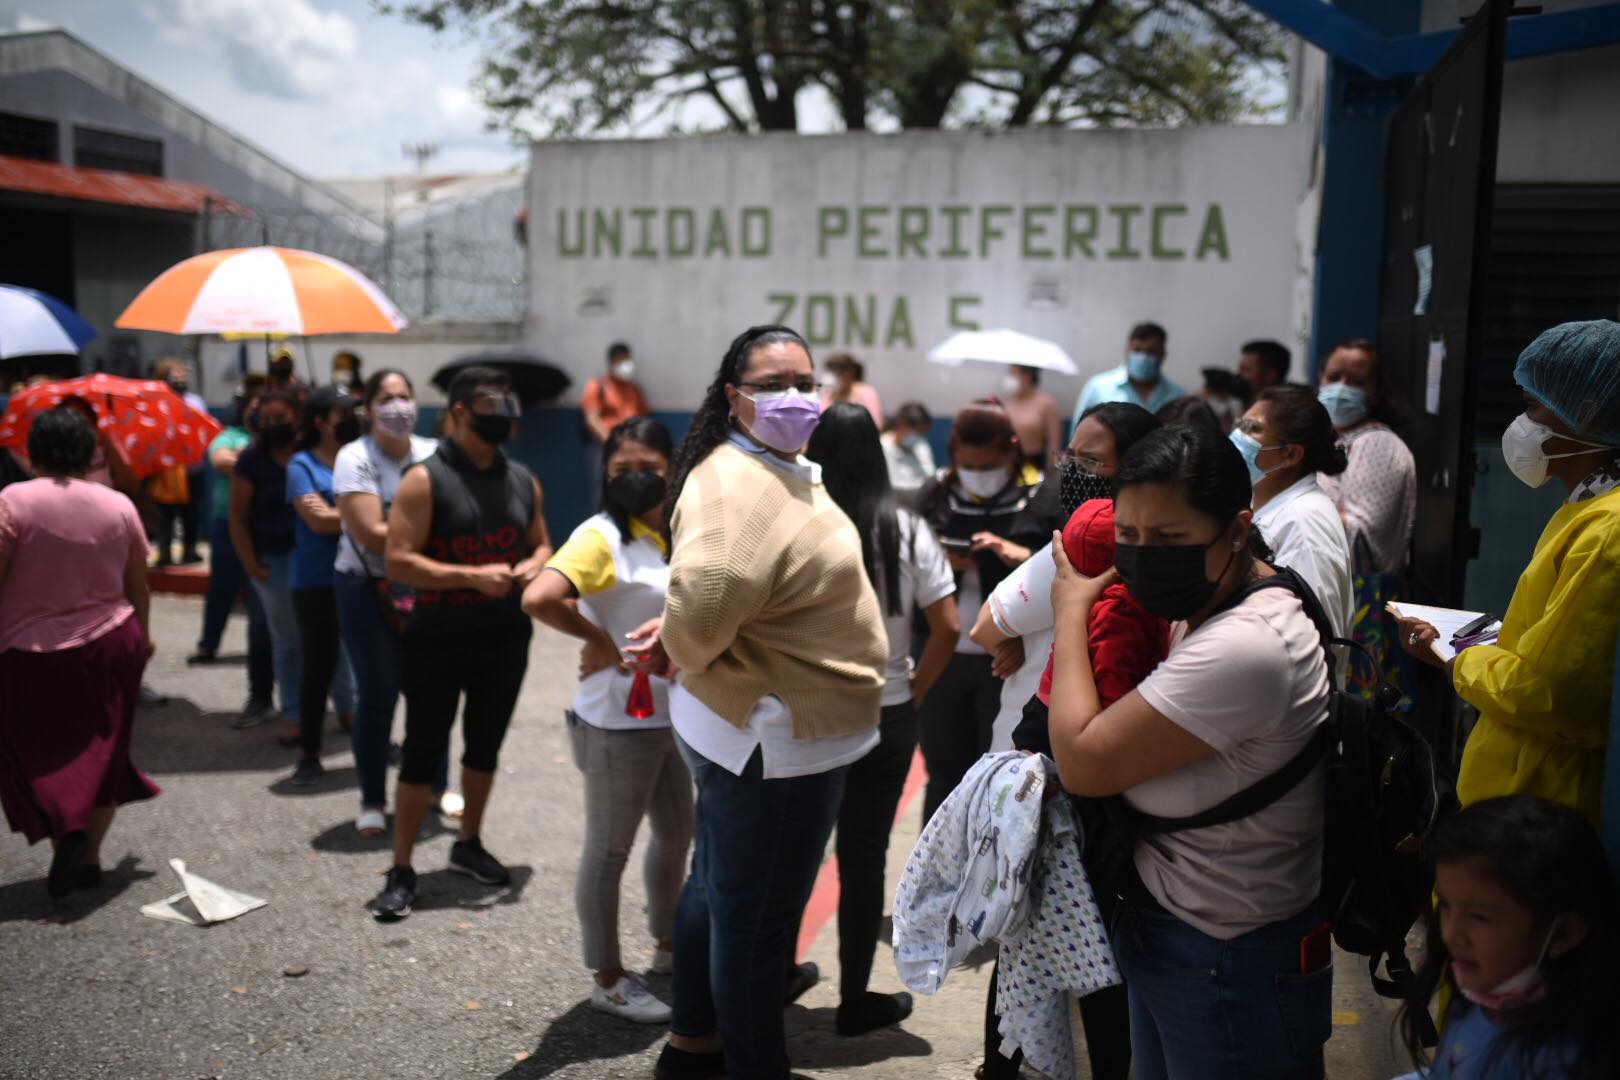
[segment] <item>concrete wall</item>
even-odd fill
[[[331,381],[331,360],[339,351],[349,351],[361,356],[364,375],[383,368],[397,368],[410,377],[420,401],[426,406],[442,405],[444,397],[431,383],[431,375],[444,364],[463,355],[503,347],[514,347],[520,342],[520,327],[515,323],[489,322],[423,322],[410,325],[398,335],[335,335],[272,341],[272,351],[284,345],[294,352],[300,378],[315,384]],[[267,366],[263,339],[227,341],[213,336],[201,340],[202,393],[212,406],[228,404],[245,371],[265,372]]]
[[[656,407],[694,408],[730,338],[751,323],[782,321],[805,332],[820,353],[847,348],[867,363],[868,376],[890,406],[915,399],[942,413],[997,387],[1001,372],[986,368],[945,369],[925,362],[926,352],[959,328],[1009,326],[1060,342],[1088,375],[1119,364],[1130,324],[1151,317],[1170,329],[1168,375],[1196,387],[1201,365],[1233,366],[1243,339],[1295,335],[1296,203],[1305,187],[1309,132],[1283,125],[1169,130],[723,137],[647,141],[536,144],[531,161],[529,344],[576,376],[576,388],[602,368],[605,345],[622,338],[636,346],[643,381]],[[1054,377],[1043,382],[1068,408],[1084,378]]]

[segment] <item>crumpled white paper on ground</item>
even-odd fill
[[[161,901],[144,905],[140,910],[143,915],[161,920],[203,926],[232,919],[266,905],[269,901],[228,888],[188,871],[183,859],[169,859],[169,864],[180,879],[184,890]]]

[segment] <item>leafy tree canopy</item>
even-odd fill
[[[827,92],[845,128],[896,127],[1164,124],[1230,121],[1257,113],[1255,83],[1283,63],[1282,31],[1238,0],[918,0],[910,3],[806,0],[374,0],[378,7],[440,31],[469,31],[485,45],[480,91],[496,122],[521,135],[569,136],[659,126],[679,129],[683,104],[703,100],[727,131],[798,130],[804,94],[818,89]]]

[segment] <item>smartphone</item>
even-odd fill
[[[1497,621],[1497,617],[1489,613],[1485,613],[1457,630],[1452,636],[1452,641],[1460,641],[1483,631],[1493,623]]]
[[[1324,923],[1302,938],[1299,945],[1300,963],[1300,974],[1312,974],[1330,965],[1332,950],[1331,924]]]
[[[939,537],[939,541],[942,546],[949,550],[964,553],[972,551],[972,540],[944,537]]]

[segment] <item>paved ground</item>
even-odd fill
[[[323,1078],[398,1077],[648,1077],[663,1031],[615,1021],[590,1011],[572,902],[574,864],[581,836],[580,789],[559,718],[574,685],[574,655],[566,640],[540,628],[485,835],[488,845],[515,869],[511,887],[494,891],[442,870],[452,835],[434,823],[420,849],[421,895],[409,921],[378,925],[363,910],[389,861],[384,842],[360,840],[351,825],[358,794],[345,738],[331,729],[326,781],[306,795],[286,786],[293,753],[277,747],[272,727],[234,733],[224,723],[245,695],[242,667],[187,668],[182,661],[201,619],[199,600],[160,596],[153,607],[159,650],[147,680],[175,700],[139,716],[135,758],[165,789],[158,799],[129,807],[116,822],[104,853],[110,877],[98,893],[78,893],[54,910],[44,898],[45,845],[29,849],[16,834],[0,834],[0,1077]],[[901,1028],[855,1041],[834,1036],[836,932],[829,926],[808,952],[830,976],[788,1014],[794,1064],[804,1075],[853,1078],[970,1077],[978,1057],[986,969],[960,971]],[[1369,993],[1362,967],[1342,957],[1329,1074],[1343,1080],[1387,1077],[1401,1071],[1389,1049],[1389,1008]],[[269,907],[203,930],[144,918],[138,908],[177,890],[166,860],[182,857],[195,872],[270,900]],[[637,874],[626,880],[624,942],[633,964],[649,961],[651,945],[638,925],[644,902]],[[891,882],[918,832],[915,803],[894,834]],[[875,989],[899,989],[891,963],[879,956]],[[239,619],[226,640],[227,655],[244,648]],[[291,965],[309,968],[301,978],[283,974]]]

